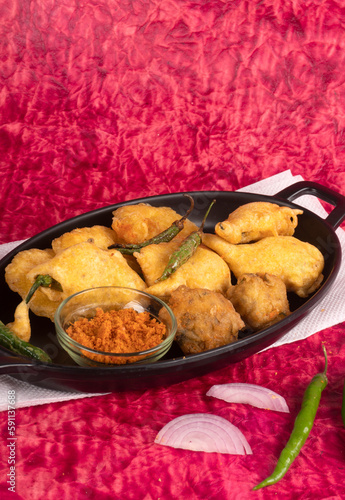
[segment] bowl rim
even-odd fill
[[[79,350],[86,351],[93,354],[111,357],[135,357],[147,355],[157,352],[157,349],[161,349],[173,341],[177,330],[177,320],[171,308],[161,299],[142,290],[135,289],[135,288],[112,285],[107,286],[93,287],[76,292],[63,300],[56,310],[54,316],[54,322],[58,339],[60,338],[64,341],[68,341],[71,345]],[[100,289],[108,289],[106,288],[118,289],[136,292],[156,301],[167,310],[172,321],[172,327],[170,333],[162,342],[151,348],[143,351],[120,353],[105,351],[99,351],[85,346],[76,341],[69,336],[62,326],[60,320],[60,313],[63,307],[71,300],[75,297],[84,293]],[[63,346],[65,350],[67,349]]]

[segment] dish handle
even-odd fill
[[[342,195],[320,184],[306,181],[300,181],[284,189],[276,194],[275,197],[291,202],[297,198],[304,195],[313,195],[332,205],[335,207],[327,217],[325,221],[332,226],[335,231],[345,219],[345,197]]]

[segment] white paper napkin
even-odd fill
[[[267,349],[303,339],[319,331],[345,321],[345,290],[343,286],[345,275],[345,264],[343,260],[338,276],[328,293],[306,318],[302,320],[281,339]],[[0,378],[0,412],[8,409],[8,391],[15,391],[17,408],[82,398],[100,396],[100,394],[56,391],[37,387],[3,374]],[[293,176],[290,170],[288,170],[241,189],[238,191],[262,194],[272,196],[288,186],[304,179],[300,176]],[[297,199],[296,203],[312,211],[324,219],[328,215],[316,197],[307,195]],[[0,245],[0,259],[22,242],[18,241],[11,243]],[[345,232],[339,227],[336,232],[340,240],[343,252],[345,253]]]

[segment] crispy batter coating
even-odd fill
[[[255,243],[238,245],[233,245],[216,235],[203,234],[203,243],[218,253],[228,264],[231,270],[237,278],[246,273],[262,274],[267,273],[280,277],[286,285],[287,291],[295,292],[299,297],[307,297],[319,287],[323,279],[324,258],[320,251],[314,246],[306,242],[301,241],[291,236],[285,236],[267,237]]]
[[[30,340],[31,334],[31,328],[29,316],[29,307],[25,300],[23,300],[17,305],[14,315],[14,321],[6,325],[11,330],[13,334],[17,336],[18,338],[27,342]]]
[[[227,220],[218,223],[215,228],[216,234],[230,243],[234,244],[247,243],[252,241],[256,241],[268,236],[276,236],[281,235],[292,236],[298,223],[297,215],[302,214],[302,210],[289,208],[291,207],[280,207],[279,205],[267,202],[253,202],[241,206],[229,215]]]
[[[132,270],[121,253],[116,250],[110,251],[101,249],[91,242],[82,242],[66,249],[60,252],[47,262],[39,265],[30,270],[27,275],[27,279],[32,283],[38,274],[48,274],[62,285],[63,293],[49,288],[42,288],[41,292],[45,294],[50,300],[60,301],[72,294],[85,289],[101,286],[125,286],[141,290],[146,288],[144,281]]]
[[[169,305],[175,314],[177,321],[177,333],[175,339],[185,354],[193,354],[198,353],[234,342],[238,337],[238,331],[246,326],[240,316],[235,310],[230,301],[225,298],[222,294],[205,289],[200,288],[196,289],[191,289],[185,286],[181,286],[172,293],[169,301]],[[163,309],[159,316],[163,316],[167,313]]]
[[[127,205],[119,208],[113,212],[113,216],[112,227],[116,234],[118,239],[118,243],[125,244],[137,244],[148,240],[170,227],[172,223],[181,218],[181,215],[177,214],[174,210],[168,207],[154,207],[143,203],[132,205]],[[193,231],[197,229],[197,225],[186,219],[184,227],[180,234],[185,237]]]
[[[89,241],[93,241],[96,246],[105,250],[111,245],[117,242],[116,233],[111,229],[104,226],[95,225],[91,227],[76,228],[70,232],[65,233],[52,241],[52,248],[55,253],[81,242]]]
[[[245,274],[239,277],[236,285],[229,288],[227,297],[232,303],[236,310],[247,325],[256,331],[269,326],[277,322],[290,314],[289,304],[287,296],[286,286],[280,278],[266,273],[262,275],[250,274]]]
[[[230,284],[230,272],[226,263],[214,252],[203,246],[199,246],[193,256],[167,279],[158,283],[154,283],[156,279],[161,276],[168,262],[171,253],[181,245],[182,237],[178,236],[168,243],[162,243],[158,245],[150,245],[142,249],[139,253],[135,253],[144,275],[145,281],[149,287],[146,291],[156,296],[164,298],[168,296],[181,285],[185,285],[191,288],[207,288],[214,291],[225,292]]]
[[[28,272],[35,267],[51,260],[55,254],[51,249],[44,250],[36,249],[31,249],[22,251],[15,255],[11,262],[5,269],[5,279],[11,290],[18,293],[22,299],[25,299],[33,283],[34,282],[27,277]],[[54,313],[59,303],[47,297],[48,296],[41,291],[43,290],[39,288],[33,296],[30,302],[30,308],[36,315],[41,316],[48,317],[53,321]]]

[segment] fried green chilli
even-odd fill
[[[19,338],[12,332],[10,328],[0,321],[0,345],[11,351],[15,354],[31,358],[42,362],[51,363],[52,361],[50,357],[41,349]],[[57,290],[61,291],[62,289],[61,285],[49,275],[38,275],[28,293],[25,300],[26,304],[28,304],[36,290],[41,286],[44,287],[51,287]]]
[[[0,345],[6,348],[11,351],[15,354],[31,358],[42,362],[51,363],[52,361],[50,357],[41,349],[25,341],[20,339],[14,335],[12,331],[0,320]]]
[[[198,230],[193,232],[187,237],[183,240],[179,248],[172,253],[170,257],[167,265],[161,277],[156,280],[155,283],[162,281],[168,278],[180,267],[186,262],[187,262],[194,253],[202,241],[201,236],[206,219],[210,211],[216,200],[213,200],[208,209],[200,226]]]

